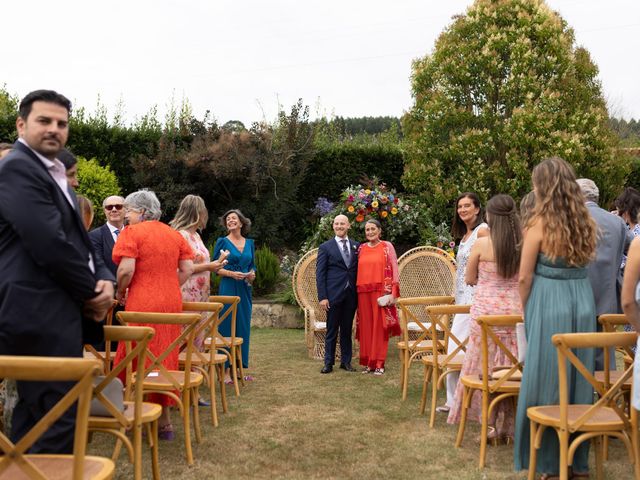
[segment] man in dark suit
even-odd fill
[[[96,257],[102,260],[115,277],[117,272],[117,267],[112,260],[112,252],[115,242],[123,227],[124,217],[124,198],[120,196],[109,196],[103,202],[103,208],[107,221],[105,224],[91,231],[89,235]]]
[[[326,374],[332,372],[335,359],[335,352],[338,335],[340,335],[341,357],[340,367],[350,372],[356,371],[351,365],[352,351],[352,324],[357,305],[356,279],[357,269],[357,243],[346,237],[351,224],[345,215],[339,215],[334,218],[333,227],[335,237],[320,245],[317,259],[316,274],[317,289],[320,306],[327,314],[327,329],[325,343],[325,351],[324,366],[320,372]]]
[[[81,357],[84,340],[99,340],[96,322],[103,319],[112,303],[114,278],[105,266],[93,258],[90,241],[78,214],[75,195],[67,184],[64,165],[55,157],[65,144],[68,136],[68,120],[71,104],[64,96],[48,89],[30,92],[21,102],[16,123],[19,138],[10,154],[0,162],[0,354]],[[14,410],[12,438],[18,441],[70,388],[66,382],[17,382],[19,401]],[[72,452],[75,414],[72,408],[32,446],[31,453],[68,453]]]

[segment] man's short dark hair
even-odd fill
[[[31,92],[24,97],[20,103],[19,108],[19,115],[22,119],[26,120],[31,111],[33,103],[37,101],[40,101],[57,104],[65,108],[70,115],[71,111],[71,102],[64,96],[52,90],[37,90]]]
[[[77,159],[73,153],[64,147],[56,156],[57,159],[61,161],[64,165],[66,170],[68,170],[72,167],[77,163]]]

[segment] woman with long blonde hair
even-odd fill
[[[596,226],[586,207],[572,167],[560,158],[554,157],[545,160],[533,169],[532,178],[535,195],[535,206],[533,214],[526,227],[522,249],[519,277],[519,289],[524,313],[526,334],[528,343],[516,416],[515,461],[516,470],[529,468],[530,426],[527,416],[527,407],[558,404],[558,376],[557,355],[550,339],[555,333],[595,332],[596,326],[595,303],[586,267],[594,255],[596,247]],[[559,447],[557,435],[553,429],[546,429],[537,458],[537,470],[544,473],[542,478],[557,478],[559,471]],[[569,397],[572,403],[589,404],[593,403],[593,389],[586,380],[574,372],[576,379],[570,386]],[[588,442],[583,442],[574,455],[572,478],[588,477]],[[584,364],[593,371],[595,359],[593,349],[579,349],[576,354]]]

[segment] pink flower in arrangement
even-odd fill
[[[449,243],[449,247],[453,249],[454,247],[455,249],[455,243],[456,242],[452,241]]]
[[[349,202],[353,202],[354,201],[354,197],[351,193],[348,197],[347,201]]]

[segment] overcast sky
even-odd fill
[[[431,52],[436,38],[456,14],[463,13],[472,2],[468,0],[295,0],[112,0],[100,3],[84,0],[2,2],[0,84],[21,97],[36,88],[53,88],[73,99],[75,105],[94,111],[98,96],[112,115],[121,99],[128,122],[157,106],[162,118],[171,99],[188,99],[197,118],[209,109],[218,121],[239,120],[248,125],[254,120],[273,120],[279,103],[288,109],[299,97],[312,108],[312,115],[367,116],[400,115],[411,107],[410,82],[411,60]],[[588,49],[599,68],[604,91],[615,116],[640,118],[640,0],[547,0],[575,30],[577,43]]]

